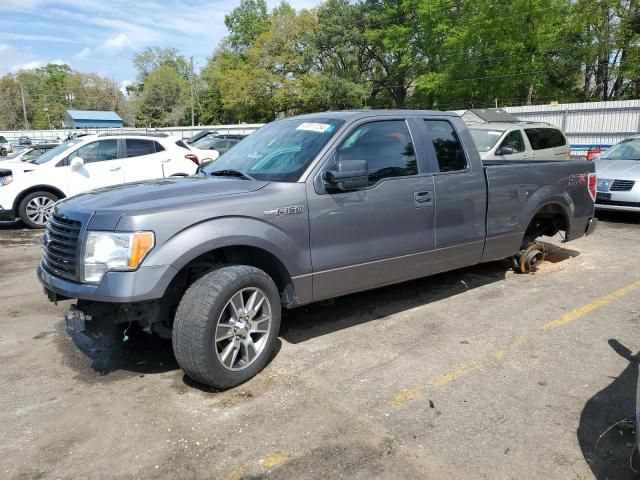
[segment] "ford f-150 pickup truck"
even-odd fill
[[[289,308],[475,264],[513,257],[515,268],[527,272],[543,255],[535,239],[563,232],[566,242],[589,234],[595,229],[594,206],[596,179],[592,161],[488,161],[482,164],[469,132],[458,116],[444,112],[392,110],[331,112],[299,116],[269,123],[194,176],[133,183],[95,190],[58,202],[44,236],[44,254],[37,273],[50,300],[79,299],[66,314],[67,328],[97,336],[124,324],[138,323],[146,332],[172,339],[176,360],[191,378],[219,389],[235,386],[257,374],[274,355],[283,307]]]

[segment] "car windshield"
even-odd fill
[[[606,160],[621,160],[640,161],[640,139],[627,139],[615,145],[605,152],[600,158]]]
[[[472,129],[470,131],[476,147],[479,152],[487,152],[492,149],[501,137],[505,130]]]
[[[293,182],[297,181],[315,157],[344,123],[343,119],[319,118],[290,119],[273,122],[261,128],[243,140],[217,160],[202,169],[207,174],[218,172],[236,170],[258,180],[282,182]]]
[[[30,161],[30,163],[41,165],[51,160],[60,154],[68,150],[82,141],[79,139],[66,142],[52,149],[40,156]]]
[[[222,141],[223,140],[218,137],[213,136],[209,137],[205,137],[194,142],[191,145],[196,148],[201,149],[208,149],[215,144]]]

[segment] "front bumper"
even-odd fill
[[[162,298],[171,281],[177,274],[177,270],[170,266],[141,267],[137,271],[129,272],[107,272],[99,284],[80,283],[60,278],[49,273],[39,264],[37,271],[38,278],[43,285],[50,300],[77,299],[113,303],[130,303],[158,299]]]

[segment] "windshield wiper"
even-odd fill
[[[210,173],[211,176],[221,176],[236,177],[241,178],[247,180],[254,180],[254,178],[238,170],[230,169],[224,169],[211,172]]]

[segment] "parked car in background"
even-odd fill
[[[194,142],[189,147],[196,152],[203,162],[215,160],[241,141],[247,135],[233,134],[227,134],[223,135],[217,134],[210,134]]]
[[[0,136],[0,157],[5,157],[10,153],[14,152],[13,146],[4,136]]]
[[[270,361],[277,347],[281,310],[475,264],[513,257],[521,272],[529,271],[545,255],[535,239],[564,231],[567,242],[592,233],[598,221],[593,218],[596,180],[592,161],[481,161],[466,127],[458,116],[440,111],[382,110],[313,113],[267,124],[193,177],[131,184],[90,192],[56,204],[44,237],[45,249],[37,272],[50,300],[80,299],[65,316],[67,329],[93,336],[112,335],[117,324],[138,323],[144,331],[172,339],[178,363],[192,379],[217,388],[229,388],[252,378]]]
[[[482,160],[557,160],[570,159],[570,146],[564,134],[559,129],[543,123],[522,122],[518,123],[490,123],[474,125],[469,128]]]
[[[198,169],[198,158],[179,138],[161,134],[103,134],[86,136],[72,140],[58,146],[29,162],[11,160],[0,163],[0,220],[13,220],[19,217],[29,228],[44,228],[55,204],[60,199],[98,188],[143,180],[192,175]]]
[[[640,136],[634,136],[619,142],[594,160],[598,180],[597,189],[596,208],[603,210],[616,210],[640,212]]]
[[[17,160],[25,162],[34,160],[43,154],[56,147],[61,144],[55,143],[42,143],[44,144],[39,144],[26,148],[10,158],[10,160]]]
[[[216,134],[217,132],[209,130],[205,130],[198,132],[189,139],[185,140],[185,142],[189,145],[211,134]]]
[[[18,145],[31,145],[32,143],[32,141],[30,137],[26,136],[20,136],[18,139]]]

